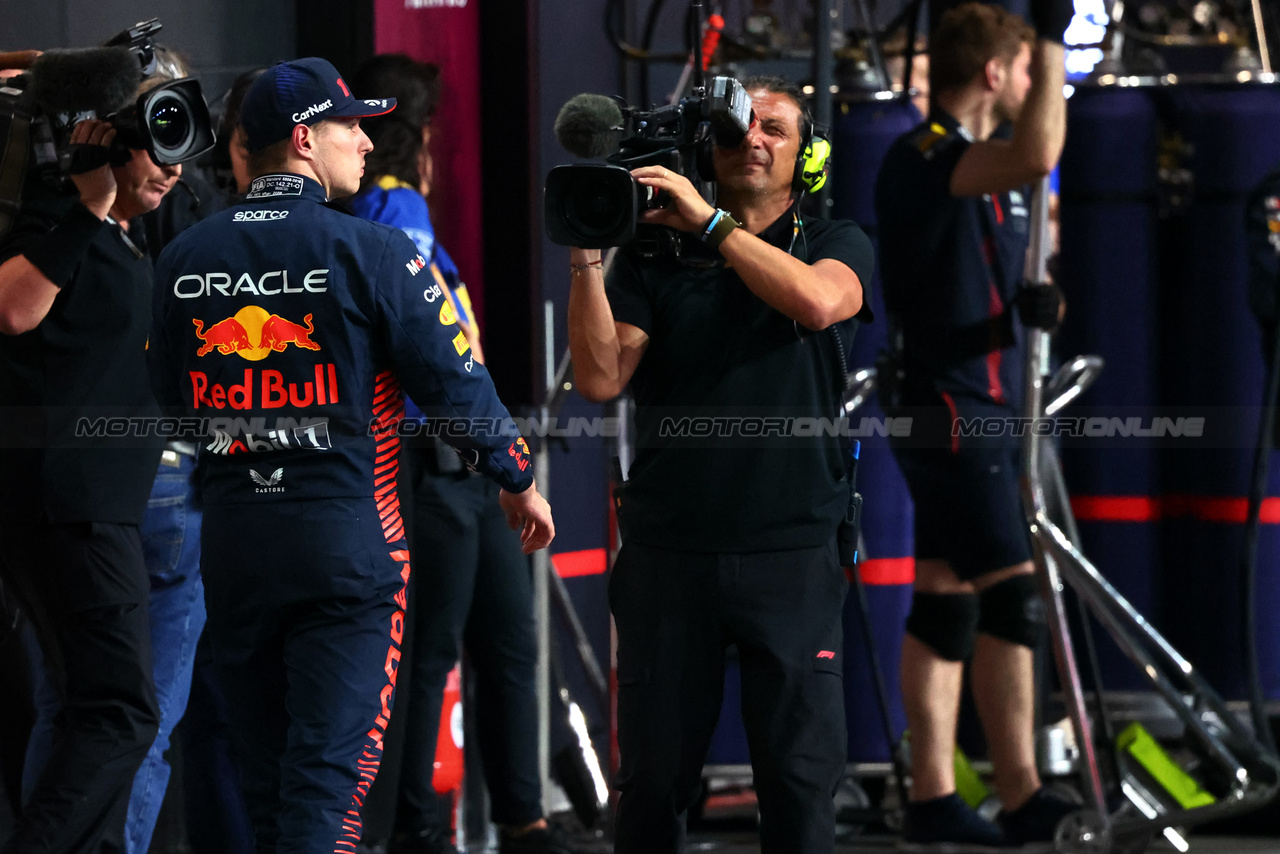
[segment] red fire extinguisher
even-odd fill
[[[446,795],[461,787],[464,771],[463,736],[463,710],[461,692],[461,665],[459,661],[448,675],[444,691],[433,770],[433,787],[438,795]]]

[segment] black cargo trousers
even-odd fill
[[[847,739],[843,705],[842,609],[848,585],[833,542],[817,548],[740,554],[683,552],[625,542],[611,572],[609,598],[617,629],[618,735],[621,758],[615,851],[619,854],[666,854],[683,850],[685,814],[697,797],[703,766],[719,715],[724,685],[725,650],[731,643],[738,647],[742,676],[742,707],[760,812],[762,854],[830,854],[834,847],[834,792],[845,769]]]
[[[3,850],[7,854],[123,849],[124,825],[133,778],[158,732],[159,714],[152,675],[148,603],[149,583],[138,525],[99,522],[52,523],[44,517],[40,521],[0,519],[0,572],[13,587],[36,629],[43,666],[62,707],[53,721],[52,743],[42,771]]]

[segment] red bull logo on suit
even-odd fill
[[[284,352],[289,344],[308,350],[319,351],[322,347],[311,338],[314,329],[312,313],[305,315],[301,325],[280,315],[270,313],[258,306],[246,306],[231,317],[216,322],[206,330],[201,319],[193,319],[196,337],[202,342],[195,354],[202,358],[216,350],[222,355],[236,354],[249,361],[259,361],[272,352]]]
[[[339,403],[336,365],[329,363],[312,365],[312,373],[292,374],[287,377],[279,370],[245,368],[241,382],[225,384],[211,381],[209,375],[202,371],[189,371],[191,386],[191,405],[196,411],[203,408],[248,410],[253,408],[274,409],[286,407],[298,408]]]

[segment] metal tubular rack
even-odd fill
[[[1024,505],[1035,551],[1037,571],[1047,609],[1051,640],[1060,683],[1080,751],[1080,774],[1086,809],[1065,821],[1058,829],[1054,850],[1066,854],[1128,854],[1145,850],[1157,831],[1181,851],[1190,848],[1180,828],[1259,808],[1275,796],[1280,782],[1280,763],[1228,709],[1225,702],[1193,666],[1156,631],[1083,554],[1054,447],[1040,429],[1027,429],[1023,441]],[[1069,586],[1169,705],[1185,727],[1188,748],[1201,762],[1196,774],[1218,795],[1212,804],[1189,809],[1172,806],[1117,761],[1114,784],[1123,797],[1114,810],[1106,792],[1094,732],[1075,655],[1064,593]],[[1048,332],[1029,329],[1025,410],[1031,425],[1047,420],[1085,390],[1101,370],[1102,360],[1097,356],[1077,357],[1050,379]],[[1027,281],[1044,282],[1047,244],[1047,178],[1039,187],[1032,209],[1032,242],[1027,256]]]

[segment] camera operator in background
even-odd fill
[[[638,183],[670,196],[667,207],[644,214],[643,221],[688,233],[683,257],[642,258],[633,247],[620,252],[606,282],[599,250],[570,249],[569,341],[579,390],[588,400],[607,401],[631,386],[636,400],[637,452],[618,509],[624,540],[610,579],[610,599],[618,636],[618,736],[621,755],[616,840],[618,854],[661,854],[683,850],[685,813],[697,800],[702,768],[720,709],[727,645],[737,644],[742,673],[742,703],[759,803],[761,844],[764,854],[815,854],[834,850],[834,793],[846,762],[841,614],[847,583],[835,549],[837,529],[849,503],[846,441],[821,430],[815,437],[676,439],[662,425],[681,417],[838,418],[847,356],[858,319],[870,319],[863,290],[874,269],[870,242],[855,224],[803,218],[796,208],[812,131],[798,88],[785,80],[761,77],[744,81],[755,116],[739,146],[713,150],[718,209],[706,202],[687,178],[656,165],[633,170]]]
[[[911,440],[895,440],[893,448],[915,506],[915,591],[902,651],[902,691],[910,731],[912,788],[903,836],[910,845],[1015,845],[1052,840],[1057,822],[1077,806],[1047,794],[1035,764],[1033,659],[1045,622],[1019,490],[1020,461],[1018,439],[970,439],[954,430],[957,418],[1020,416],[1025,355],[1019,323],[1050,329],[1060,320],[1063,304],[1057,286],[1022,284],[1029,229],[1030,185],[1054,169],[1065,137],[1063,33],[1074,11],[1069,0],[1032,0],[1034,31],[1016,16],[994,5],[968,2],[944,14],[929,48],[933,109],[927,121],[895,141],[882,166],[875,191],[886,304],[901,335],[901,403],[915,416]],[[972,656],[972,686],[1004,810],[997,825],[981,817],[956,795],[953,761],[964,662]]]
[[[0,245],[0,402],[8,411],[0,456],[0,557],[7,580],[16,587],[36,630],[43,664],[37,671],[36,697],[57,693],[57,703],[40,703],[36,729],[50,732],[48,756],[28,755],[26,804],[4,852],[95,850],[101,845],[125,851],[123,836],[131,783],[156,735],[160,719],[153,679],[148,617],[148,576],[139,532],[164,442],[153,434],[114,440],[77,437],[79,419],[155,414],[145,361],[151,289],[151,266],[136,218],[156,208],[182,172],[180,165],[158,166],[146,149],[109,152],[118,130],[108,121],[90,118],[75,125],[69,141],[91,155],[66,192],[45,188],[35,168],[28,171],[21,215]]]
[[[501,829],[501,854],[567,854],[571,851],[559,828],[544,819],[537,755],[536,649],[531,572],[518,538],[505,524],[495,483],[467,469],[452,448],[436,437],[419,444],[408,442],[403,452],[409,494],[403,504],[412,513],[408,530],[414,569],[407,626],[408,666],[402,673],[396,715],[407,721],[396,800],[392,854],[457,854],[449,841],[449,822],[441,817],[432,779],[444,687],[464,644],[476,681],[477,738],[491,800],[491,818]],[[362,123],[375,147],[368,157],[360,193],[349,202],[358,215],[402,229],[414,241],[427,264],[428,301],[454,316],[478,363],[484,364],[478,325],[456,265],[436,239],[424,193],[430,190],[432,173],[428,142],[440,90],[439,67],[398,55],[382,55],[363,64],[354,80],[355,94],[397,98],[397,111]],[[422,417],[411,399],[406,400],[406,417]]]

